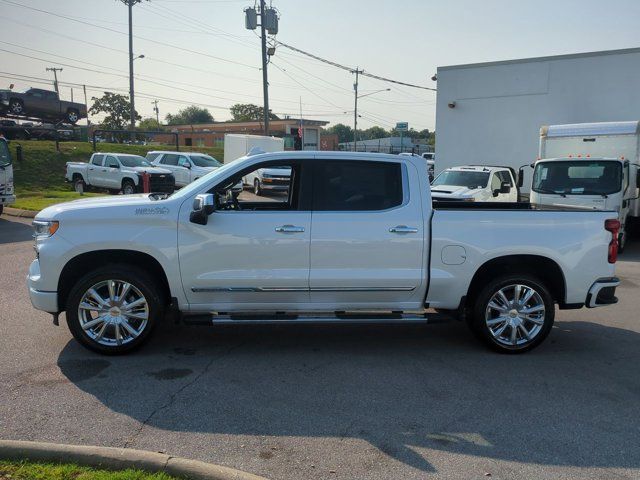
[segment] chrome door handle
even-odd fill
[[[305,228],[303,227],[291,225],[283,225],[275,228],[275,231],[279,233],[301,233],[305,231]]]
[[[413,227],[409,227],[405,225],[398,225],[398,226],[390,228],[389,231],[391,233],[417,233],[418,229]]]

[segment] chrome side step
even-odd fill
[[[185,324],[212,325],[263,325],[270,324],[275,325],[298,324],[396,324],[419,323],[440,323],[454,319],[452,316],[436,313],[372,312],[336,312],[327,314],[319,313],[248,313],[233,313],[215,312],[217,313],[191,315],[185,314],[182,319]]]

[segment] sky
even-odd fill
[[[606,2],[587,0],[483,0],[323,0],[272,0],[272,5],[280,13],[279,32],[275,39],[345,66],[408,83],[437,89],[431,78],[440,66],[635,47],[640,46],[640,2],[636,0],[610,0]],[[259,33],[244,29],[244,8],[254,4],[247,0],[146,0],[134,7],[134,53],[146,57],[135,60],[136,109],[144,117],[154,116],[152,100],[157,99],[161,118],[192,104],[208,108],[217,122],[230,119],[229,107],[236,103],[262,103],[262,77]],[[120,0],[0,0],[0,88],[52,87],[52,77],[46,67],[60,67],[61,97],[67,99],[84,100],[82,85],[86,85],[88,98],[110,91],[128,94],[128,59],[127,8]],[[353,125],[353,74],[278,46],[268,68],[271,111],[281,116],[303,117]],[[404,120],[414,129],[435,129],[436,92],[388,83],[362,76],[359,87],[362,97],[359,101],[359,129],[377,125],[387,129]]]

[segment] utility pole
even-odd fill
[[[83,88],[85,105],[87,108],[87,125],[89,126],[91,123],[89,117],[89,108],[88,104],[87,97],[86,85],[83,85]]]
[[[264,135],[269,136],[269,111],[268,88],[267,58],[266,30],[265,19],[265,0],[260,0],[260,9],[261,23],[260,21],[261,37],[262,63],[263,91],[264,103],[263,107],[264,111]]]
[[[54,76],[54,87],[55,91],[59,94],[59,89],[58,85],[57,72],[63,70],[63,68],[52,67],[48,67],[47,66],[46,71],[52,71]]]
[[[133,65],[134,61],[133,48],[133,21],[132,17],[133,13],[133,7],[135,0],[127,0],[128,12],[129,40],[129,67],[130,99],[130,126],[131,136],[130,136],[132,144],[135,140],[135,116],[134,93],[134,74]]]
[[[158,105],[159,101],[157,99],[155,100],[150,103],[154,104],[154,110],[156,114],[157,126],[160,127],[159,118],[159,110]]]
[[[351,73],[355,73],[354,94],[354,118],[353,147],[353,152],[357,151],[357,121],[358,115],[357,111],[358,101],[358,88],[359,74],[364,72],[363,70],[359,70],[357,66],[356,69]]]

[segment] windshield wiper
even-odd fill
[[[606,194],[594,191],[588,191],[586,190],[581,193],[584,195],[599,195],[603,198],[608,198],[608,195]]]
[[[563,192],[557,192],[553,190],[544,188],[538,188],[533,190],[537,192],[537,193],[554,194],[559,195],[566,198],[566,194]]]

